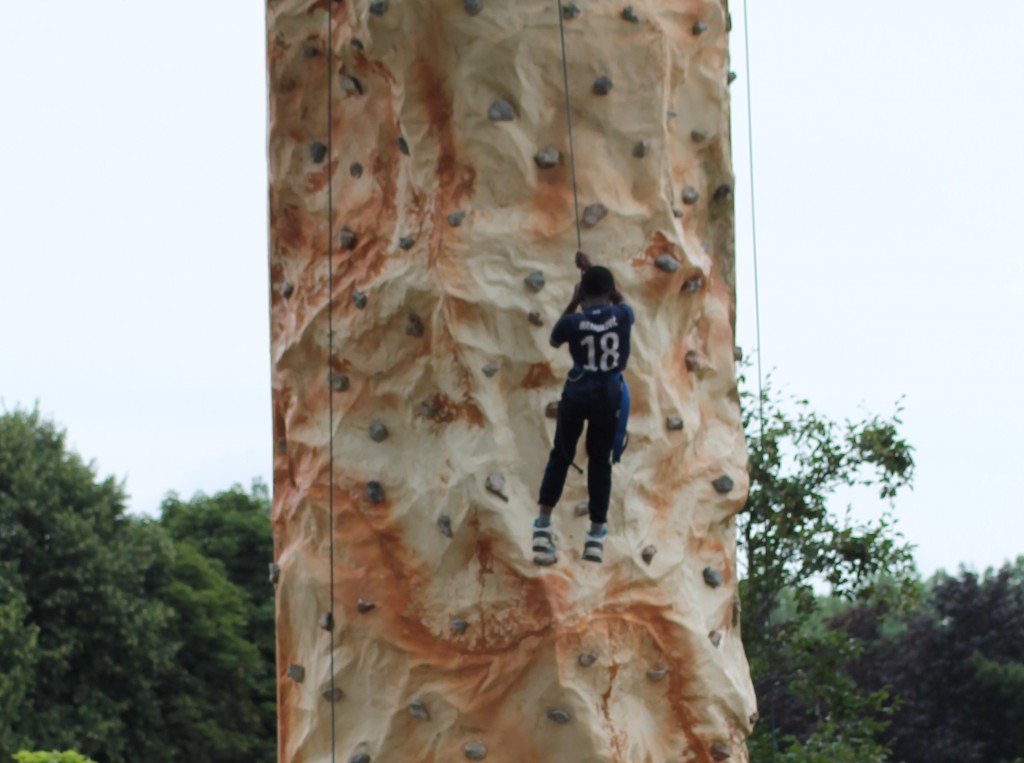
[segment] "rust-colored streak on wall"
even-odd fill
[[[479,13],[468,13],[466,0],[269,0],[267,8],[273,371],[280,761],[322,763],[331,760],[330,634],[317,625],[323,611],[334,610],[335,760],[425,763],[466,759],[466,745],[481,743],[488,761],[666,763],[747,760],[744,745],[756,708],[736,620],[735,522],[749,487],[733,360],[734,260],[727,75],[728,39],[726,0],[649,0],[632,4],[638,20],[623,18],[624,4],[577,0],[581,14],[565,20],[581,207],[601,203],[608,215],[583,229],[584,249],[612,270],[637,315],[628,379],[633,397],[629,450],[616,470],[605,565],[580,560],[587,520],[572,509],[586,497],[585,479],[572,473],[554,520],[562,557],[554,568],[533,566],[529,527],[554,425],[544,408],[557,398],[570,361],[547,342],[578,275],[555,0],[481,0]],[[512,120],[491,120],[488,111],[499,98],[513,107]],[[500,472],[506,480],[503,496],[486,488],[487,476]],[[592,83],[604,74],[614,81],[610,94],[594,95]],[[328,13],[333,66],[328,141]],[[560,152],[553,168],[534,158],[546,147]],[[523,280],[539,269],[547,284],[535,292]],[[381,423],[390,436],[370,438],[371,426]],[[551,710],[567,712],[566,724],[550,719]]]

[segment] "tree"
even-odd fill
[[[14,580],[15,572],[13,563],[0,563],[0,759],[4,758],[3,751],[17,749],[29,741],[18,733],[16,721],[31,690],[37,656],[38,627],[28,622],[29,608],[19,581]]]

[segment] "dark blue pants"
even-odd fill
[[[587,471],[590,520],[596,523],[606,523],[611,489],[612,452],[617,426],[617,417],[622,388],[603,379],[600,386],[592,383],[581,385],[570,382],[566,384],[559,406],[554,445],[551,451],[540,489],[539,504],[554,507],[561,496],[569,467],[574,460],[577,444],[585,423],[587,427],[586,448],[588,459]]]

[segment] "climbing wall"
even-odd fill
[[[554,518],[561,558],[555,567],[534,566],[529,543],[537,490],[555,428],[551,412],[569,365],[568,353],[549,347],[549,331],[573,292],[576,238],[556,0],[269,0],[267,8],[270,110],[270,249],[275,458],[274,514],[281,761],[428,762],[467,759],[522,763],[740,761],[757,711],[739,634],[734,517],[744,504],[748,482],[734,367],[734,251],[729,123],[728,16],[723,0],[576,1],[563,4],[584,246],[595,262],[610,267],[637,316],[627,377],[633,396],[629,449],[616,468],[605,565],[582,562],[586,480],[573,472]]]

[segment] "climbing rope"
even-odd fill
[[[571,103],[569,89],[564,20],[564,14],[562,0],[557,0],[562,62],[565,102],[565,108],[568,131],[569,149],[574,205],[577,242],[577,249],[582,251],[581,228],[579,211],[577,181],[575,165],[571,109]]]
[[[328,287],[328,349],[327,362],[329,430],[329,456],[328,460],[329,480],[328,515],[329,549],[329,659],[330,683],[331,763],[335,763],[336,736],[335,719],[336,696],[334,654],[334,590],[335,586],[334,563],[333,503],[334,481],[333,465],[334,459],[333,395],[329,382],[333,352],[333,249],[334,245],[333,222],[333,180],[332,176],[333,158],[333,13],[334,3],[328,3],[327,25],[327,169]]]

